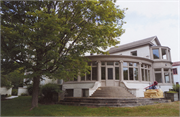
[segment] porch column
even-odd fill
[[[163,85],[165,83],[164,78],[164,69],[162,67],[161,69],[162,81]]]
[[[120,70],[120,81],[123,81],[123,61],[118,61],[120,62],[119,66]]]
[[[101,81],[101,61],[98,61],[98,68],[97,72],[98,76],[98,81]]]
[[[141,64],[143,63],[139,62],[138,71],[139,81],[142,82],[142,77],[141,68]]]

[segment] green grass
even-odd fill
[[[34,109],[30,111],[29,110],[31,106],[31,97],[27,96],[23,96],[9,100],[6,100],[1,102],[1,112],[2,116],[179,116],[179,101],[175,102],[168,103],[143,106],[135,107],[101,107],[93,108],[89,107],[73,106],[69,106],[56,104],[52,105],[45,105],[39,104],[39,107]]]

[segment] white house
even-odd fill
[[[69,97],[86,97],[90,96],[100,87],[123,87],[125,88],[137,97],[144,97],[144,88],[148,86],[155,81],[159,82],[158,86],[164,91],[167,91],[172,88],[173,83],[171,55],[169,47],[163,46],[161,44],[156,36],[155,36],[137,41],[123,45],[121,45],[118,47],[114,47],[109,50],[109,55],[95,55],[87,56],[92,62],[88,64],[91,66],[91,70],[90,74],[87,74],[83,77],[78,77],[76,81],[69,81],[63,83],[63,89],[67,92]]]
[[[173,76],[174,84],[180,84],[180,61],[176,62],[173,62],[172,67]]]

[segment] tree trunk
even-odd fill
[[[38,99],[39,91],[40,77],[34,77],[33,80],[33,87],[32,100],[32,105],[30,110],[31,110],[35,107],[38,107]]]

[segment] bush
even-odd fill
[[[32,95],[33,91],[33,84],[32,84],[27,87],[27,88],[29,95]],[[39,86],[39,96],[41,93],[41,88]]]
[[[179,91],[180,85],[178,84],[174,85],[173,86],[173,91],[175,91],[179,93]]]
[[[44,94],[43,100],[45,100],[51,102],[55,101],[56,100],[57,102],[58,98],[57,100],[58,96],[58,93],[61,92],[59,85],[57,84],[47,83],[49,84],[47,84],[43,86],[42,87],[42,91],[41,89],[43,96]]]
[[[13,96],[17,96],[18,90],[16,89],[12,89],[12,94]]]
[[[24,93],[22,93],[21,96],[28,96],[28,94]]]

